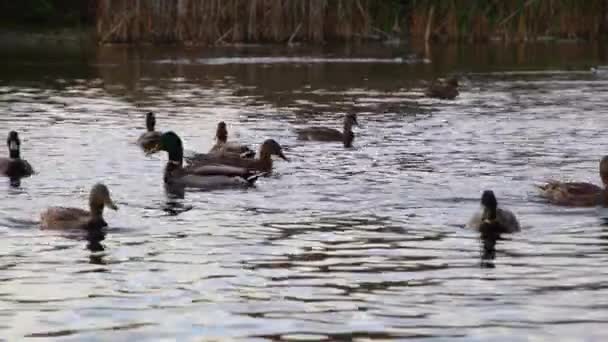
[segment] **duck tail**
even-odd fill
[[[257,180],[259,178],[268,174],[267,172],[257,172],[255,173],[250,175],[245,178],[246,181],[251,185],[253,185]]]

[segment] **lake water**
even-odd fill
[[[551,177],[599,183],[598,164],[608,145],[608,76],[591,73],[590,67],[605,64],[607,48],[567,42],[503,47],[499,45],[434,47],[430,51],[373,45],[316,49],[248,46],[211,49],[105,47],[95,50],[49,47],[2,49],[3,65],[0,74],[0,135],[18,129],[22,140],[22,154],[39,173],[13,188],[2,178],[0,186],[0,340],[51,339],[100,341],[185,340],[363,341],[413,339],[471,341],[602,341],[608,339],[608,229],[596,208],[575,209],[550,206],[538,198],[533,185]],[[256,146],[270,137],[282,144],[291,162],[276,160],[274,174],[249,190],[187,191],[182,199],[167,195],[161,182],[166,155],[145,156],[133,142],[143,131],[146,111],[157,112],[157,129],[177,131],[188,150],[207,151],[212,144],[217,121],[227,121],[230,138]],[[121,210],[105,212],[109,227],[104,233],[52,232],[39,230],[39,213],[51,205],[86,207],[89,188],[98,181],[106,183]],[[478,235],[462,227],[479,206],[480,193],[493,188],[501,204],[517,213],[524,230],[497,242],[495,259],[483,261]],[[297,141],[293,128],[311,125],[340,127],[344,112],[357,112],[359,121],[353,150],[334,144]],[[461,95],[454,101],[431,100],[421,96],[427,81],[453,73],[461,75]]]

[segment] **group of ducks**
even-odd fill
[[[137,143],[148,155],[164,150],[169,157],[164,172],[164,184],[171,187],[194,188],[206,190],[224,188],[253,186],[257,178],[271,174],[273,167],[273,155],[288,161],[280,144],[272,139],[265,140],[260,147],[258,155],[249,147],[235,142],[229,142],[226,124],[222,121],[217,125],[216,136],[216,143],[208,153],[198,153],[185,157],[181,138],[173,131],[162,133],[155,130],[156,120],[155,115],[151,112],[146,115],[147,131],[138,138]],[[119,209],[111,198],[109,190],[104,184],[98,183],[91,189],[89,197],[89,210],[65,207],[50,207],[41,214],[41,229],[97,229],[107,226],[102,214],[106,207],[115,210]],[[331,142],[341,142],[346,147],[351,147],[354,139],[353,126],[358,124],[356,114],[346,114],[343,131],[325,127],[312,127],[295,129],[299,140]],[[34,171],[30,164],[20,156],[21,144],[17,131],[10,131],[7,141],[10,156],[0,159],[0,174],[15,180],[33,175]]]
[[[280,144],[272,139],[265,140],[260,147],[257,157],[254,151],[247,146],[236,142],[228,141],[228,132],[225,122],[218,123],[215,137],[216,143],[208,153],[198,153],[185,157],[182,141],[174,131],[162,133],[155,130],[156,120],[154,114],[150,112],[146,116],[147,131],[140,136],[136,143],[149,155],[165,150],[169,158],[164,171],[164,181],[166,185],[174,187],[203,189],[207,190],[230,187],[250,187],[260,177],[269,175],[273,168],[273,155],[288,161]],[[95,184],[92,189],[89,198],[89,211],[77,208],[57,207],[49,208],[41,214],[41,227],[47,229],[101,228],[108,225],[103,218],[103,208],[118,209],[112,200],[108,188],[102,184]],[[538,186],[541,196],[553,204],[571,206],[589,206],[604,205],[608,196],[608,155],[600,161],[600,176],[603,183],[603,187],[588,183],[551,181],[546,184]],[[489,190],[483,192],[481,200],[482,211],[473,216],[467,226],[484,234],[496,234],[516,232],[520,230],[519,222],[513,213],[506,209],[500,208],[493,192]],[[354,140],[353,126],[358,126],[356,114],[349,113],[344,116],[343,131],[325,127],[310,127],[296,129],[297,139],[302,140],[329,142],[341,142],[345,148],[351,148]],[[6,158],[0,158],[0,174],[8,177],[12,180],[30,176],[35,173],[32,166],[20,156],[21,141],[17,132],[11,131],[6,139],[10,155]],[[444,99],[454,99],[458,94],[458,81],[454,77],[442,82],[434,83],[425,91],[426,96]]]

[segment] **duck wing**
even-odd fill
[[[548,183],[541,185],[537,185],[540,192],[540,196],[546,198],[553,204],[571,206],[594,206],[601,203],[605,189],[593,184],[585,182],[569,182],[549,181]]]
[[[339,130],[331,128],[316,126],[312,127],[302,128],[295,129],[299,140],[307,140],[330,141],[343,141],[343,134]]]
[[[504,232],[509,233],[520,231],[520,225],[515,215],[510,211],[506,209],[498,208],[496,217]]]
[[[241,156],[247,158],[253,158],[255,155],[255,151],[250,148],[246,145],[234,142],[230,142],[222,143],[218,142],[210,149],[209,154],[232,155],[230,154]]]
[[[81,228],[86,225],[86,224],[90,218],[90,213],[84,209],[65,207],[51,207],[41,214],[41,229],[70,229]]]
[[[219,164],[212,164],[210,165],[194,165],[172,173],[168,181],[182,186],[202,189],[206,190],[210,190],[226,188],[240,188],[253,186],[256,180],[264,174],[243,168]]]
[[[219,176],[236,177],[247,178],[252,176],[256,174],[256,172],[245,168],[236,166],[221,164],[217,164],[195,165],[183,169],[184,175],[209,176]]]
[[[460,94],[457,89],[448,85],[442,84],[433,84],[424,92],[425,96],[433,98],[446,99],[451,100]]]
[[[31,176],[34,172],[32,166],[26,160],[20,159],[4,158],[0,158],[0,174],[4,175],[8,177],[18,177],[16,178]]]

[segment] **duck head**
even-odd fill
[[[599,166],[600,176],[604,185],[604,187],[608,189],[608,156],[604,156],[601,160]]]
[[[90,193],[89,200],[90,209],[92,214],[94,218],[100,218],[103,212],[104,207],[107,207],[113,210],[118,210],[118,208],[111,199],[109,191],[107,187],[104,184],[98,183],[93,186],[93,187]]]
[[[227,140],[227,136],[228,134],[226,124],[226,123],[222,121],[218,123],[216,133],[216,140],[220,142],[224,142],[224,144]]]
[[[287,161],[289,161],[289,160],[283,153],[282,148],[279,143],[272,139],[267,139],[262,145],[260,149],[260,159],[269,158],[273,155],[275,155]]]
[[[455,88],[458,87],[459,83],[458,82],[458,78],[456,76],[452,76],[446,80],[446,84],[451,87]]]
[[[487,190],[483,192],[481,199],[481,204],[484,209],[483,219],[486,221],[492,222],[496,220],[497,205],[497,201],[493,191]]]
[[[155,130],[155,126],[156,122],[155,116],[153,112],[148,112],[146,115],[146,123],[147,131],[151,132]]]
[[[169,162],[172,163],[181,165],[183,160],[183,148],[182,141],[176,133],[170,131],[161,135],[159,142],[154,147],[149,150],[148,155],[153,154],[159,151],[164,151],[168,152]]]
[[[20,157],[20,140],[17,132],[13,131],[10,131],[7,140],[7,144],[9,151],[9,157],[15,159],[19,159]]]

